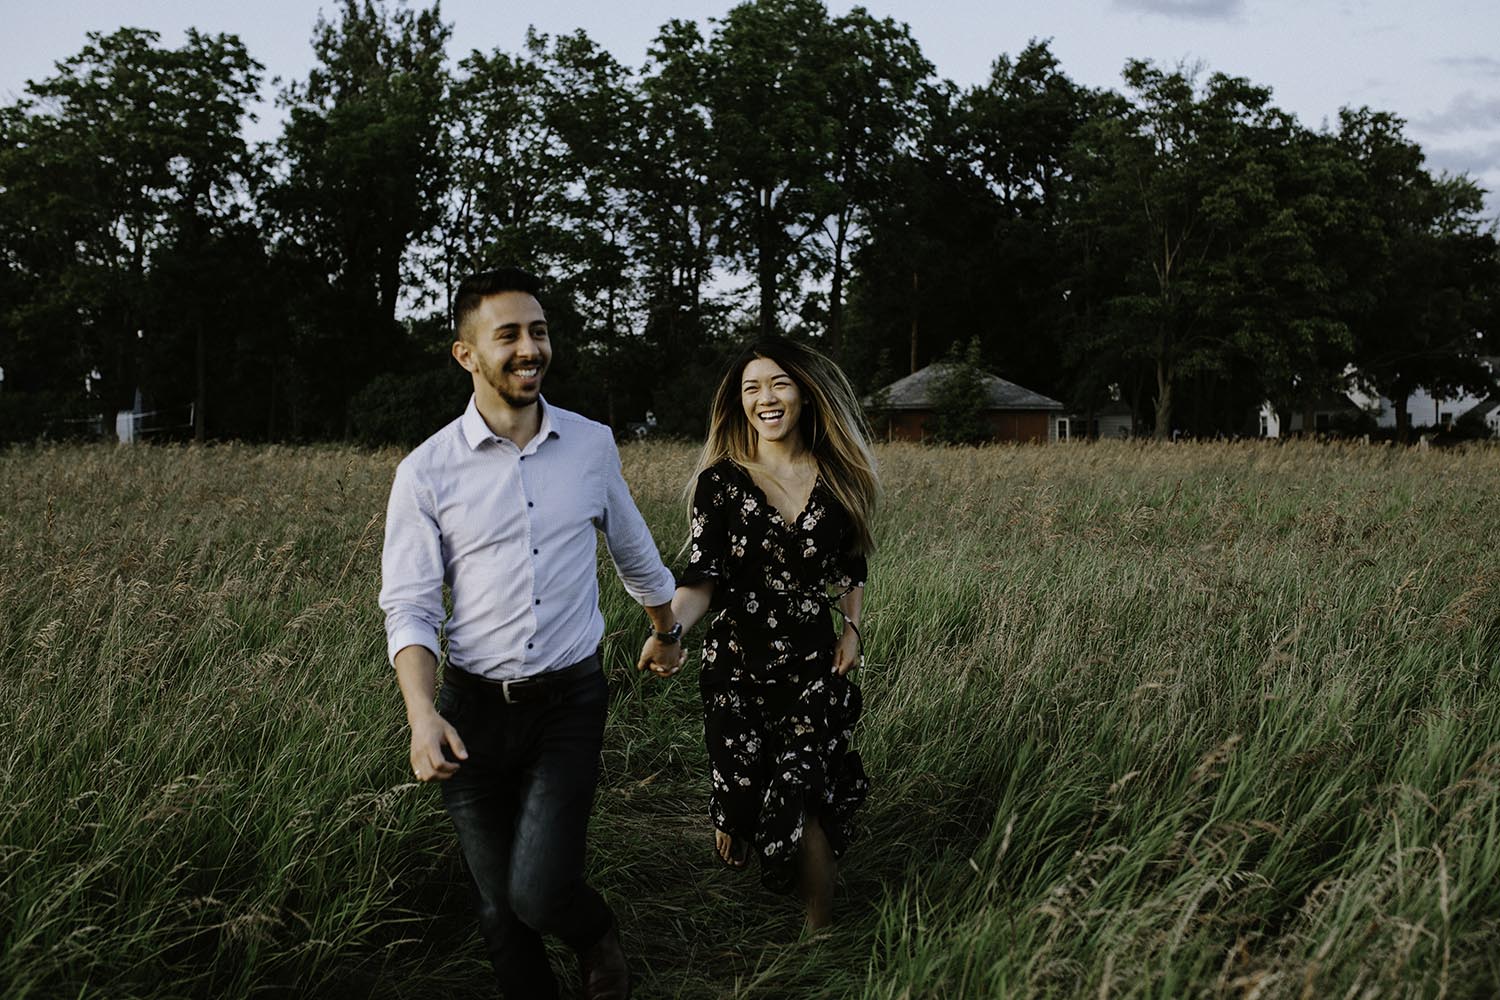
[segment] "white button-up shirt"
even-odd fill
[[[598,604],[596,531],[602,531],[616,570],[630,596],[645,606],[669,603],[675,586],[623,478],[618,452],[608,427],[542,401],[540,430],[523,449],[490,431],[472,398],[464,414],[417,447],[398,465],[388,506],[380,594],[391,660],[406,645],[423,645],[439,656],[439,628],[445,629],[451,666],[494,679],[514,679],[568,666],[596,651],[605,625]],[[452,611],[444,621],[443,584],[451,589]]]

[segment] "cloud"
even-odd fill
[[[1500,128],[1500,96],[1488,95],[1482,96],[1473,91],[1466,91],[1456,96],[1445,111],[1411,120],[1411,124],[1416,128],[1433,134],[1446,134],[1478,129],[1483,130]]]
[[[1439,65],[1465,73],[1477,76],[1492,77],[1500,77],[1500,58],[1485,55],[1447,57],[1436,60]]]
[[[1115,0],[1115,5],[1119,8],[1173,17],[1200,20],[1231,20],[1237,18],[1243,10],[1244,0]]]
[[[1451,174],[1466,173],[1472,178],[1477,179],[1488,176],[1500,176],[1500,141],[1473,146],[1448,148],[1429,148],[1424,150],[1429,166]],[[1491,193],[1492,199],[1496,192],[1492,188]]]

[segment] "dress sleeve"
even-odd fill
[[[836,583],[838,590],[846,590],[864,586],[867,575],[867,561],[864,554],[856,551],[841,554],[837,561],[837,567],[839,578]]]
[[[833,582],[835,588],[841,592],[864,586],[867,578],[867,557],[858,548],[853,526],[845,514],[845,525],[839,554],[834,561],[835,580]]]
[[[726,483],[719,469],[711,468],[701,472],[696,482],[690,520],[689,550],[685,566],[677,576],[679,586],[693,585],[707,580],[721,579],[727,575],[729,550],[729,523],[727,506],[730,500]]]

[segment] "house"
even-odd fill
[[[1092,410],[1091,423],[1088,414],[1075,413],[1066,419],[1068,433],[1062,436],[1070,438],[1091,438],[1102,440],[1127,439],[1135,435],[1135,415],[1130,405],[1122,400],[1114,399]]]
[[[1348,434],[1363,426],[1367,428],[1373,417],[1373,411],[1359,402],[1349,393],[1329,392],[1290,413],[1284,427],[1280,416],[1269,402],[1263,403],[1259,415],[1259,437],[1274,438],[1307,432],[1318,434]],[[1309,414],[1312,422],[1308,427]]]
[[[1470,412],[1488,402],[1488,398],[1461,392],[1452,397],[1435,395],[1424,388],[1415,389],[1405,403],[1409,424],[1413,431],[1430,430],[1434,431],[1451,430],[1458,421],[1482,420],[1495,434],[1495,425],[1484,410],[1470,416]],[[1378,427],[1385,430],[1395,429],[1396,424],[1395,405],[1387,398],[1366,393],[1355,387],[1349,394],[1361,407],[1374,413]],[[1480,358],[1481,364],[1492,373],[1500,373],[1500,357],[1486,356]]]
[[[1066,420],[1063,403],[988,373],[980,373],[986,399],[984,417],[990,428],[993,441],[1044,442],[1059,440],[1059,423]],[[955,367],[952,362],[938,362],[921,369],[885,387],[863,400],[865,407],[886,430],[888,439],[921,441],[931,436],[928,425],[935,413],[936,390]]]
[[[1490,438],[1500,437],[1500,397],[1489,396],[1459,416],[1457,423],[1460,427],[1467,425],[1476,432]]]

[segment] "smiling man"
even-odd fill
[[[597,653],[605,625],[597,603],[596,536],[601,531],[626,591],[645,607],[652,626],[640,662],[665,676],[681,666],[682,652],[670,605],[674,585],[624,481],[610,429],[544,401],[540,390],[553,351],[537,278],[518,269],[502,269],[469,277],[456,297],[454,357],[472,376],[474,394],[464,414],[415,449],[398,466],[388,506],[380,604],[386,615],[388,650],[403,695],[411,732],[410,765],[419,781],[438,781],[478,894],[480,926],[502,995],[513,1000],[557,997],[557,988],[541,935],[556,935],[578,952],[587,997],[627,997],[630,979],[611,910],[583,876],[585,838],[597,777],[608,691]],[[442,689],[434,706],[440,627],[448,639]],[[451,589],[451,613],[444,615],[443,584]]]

